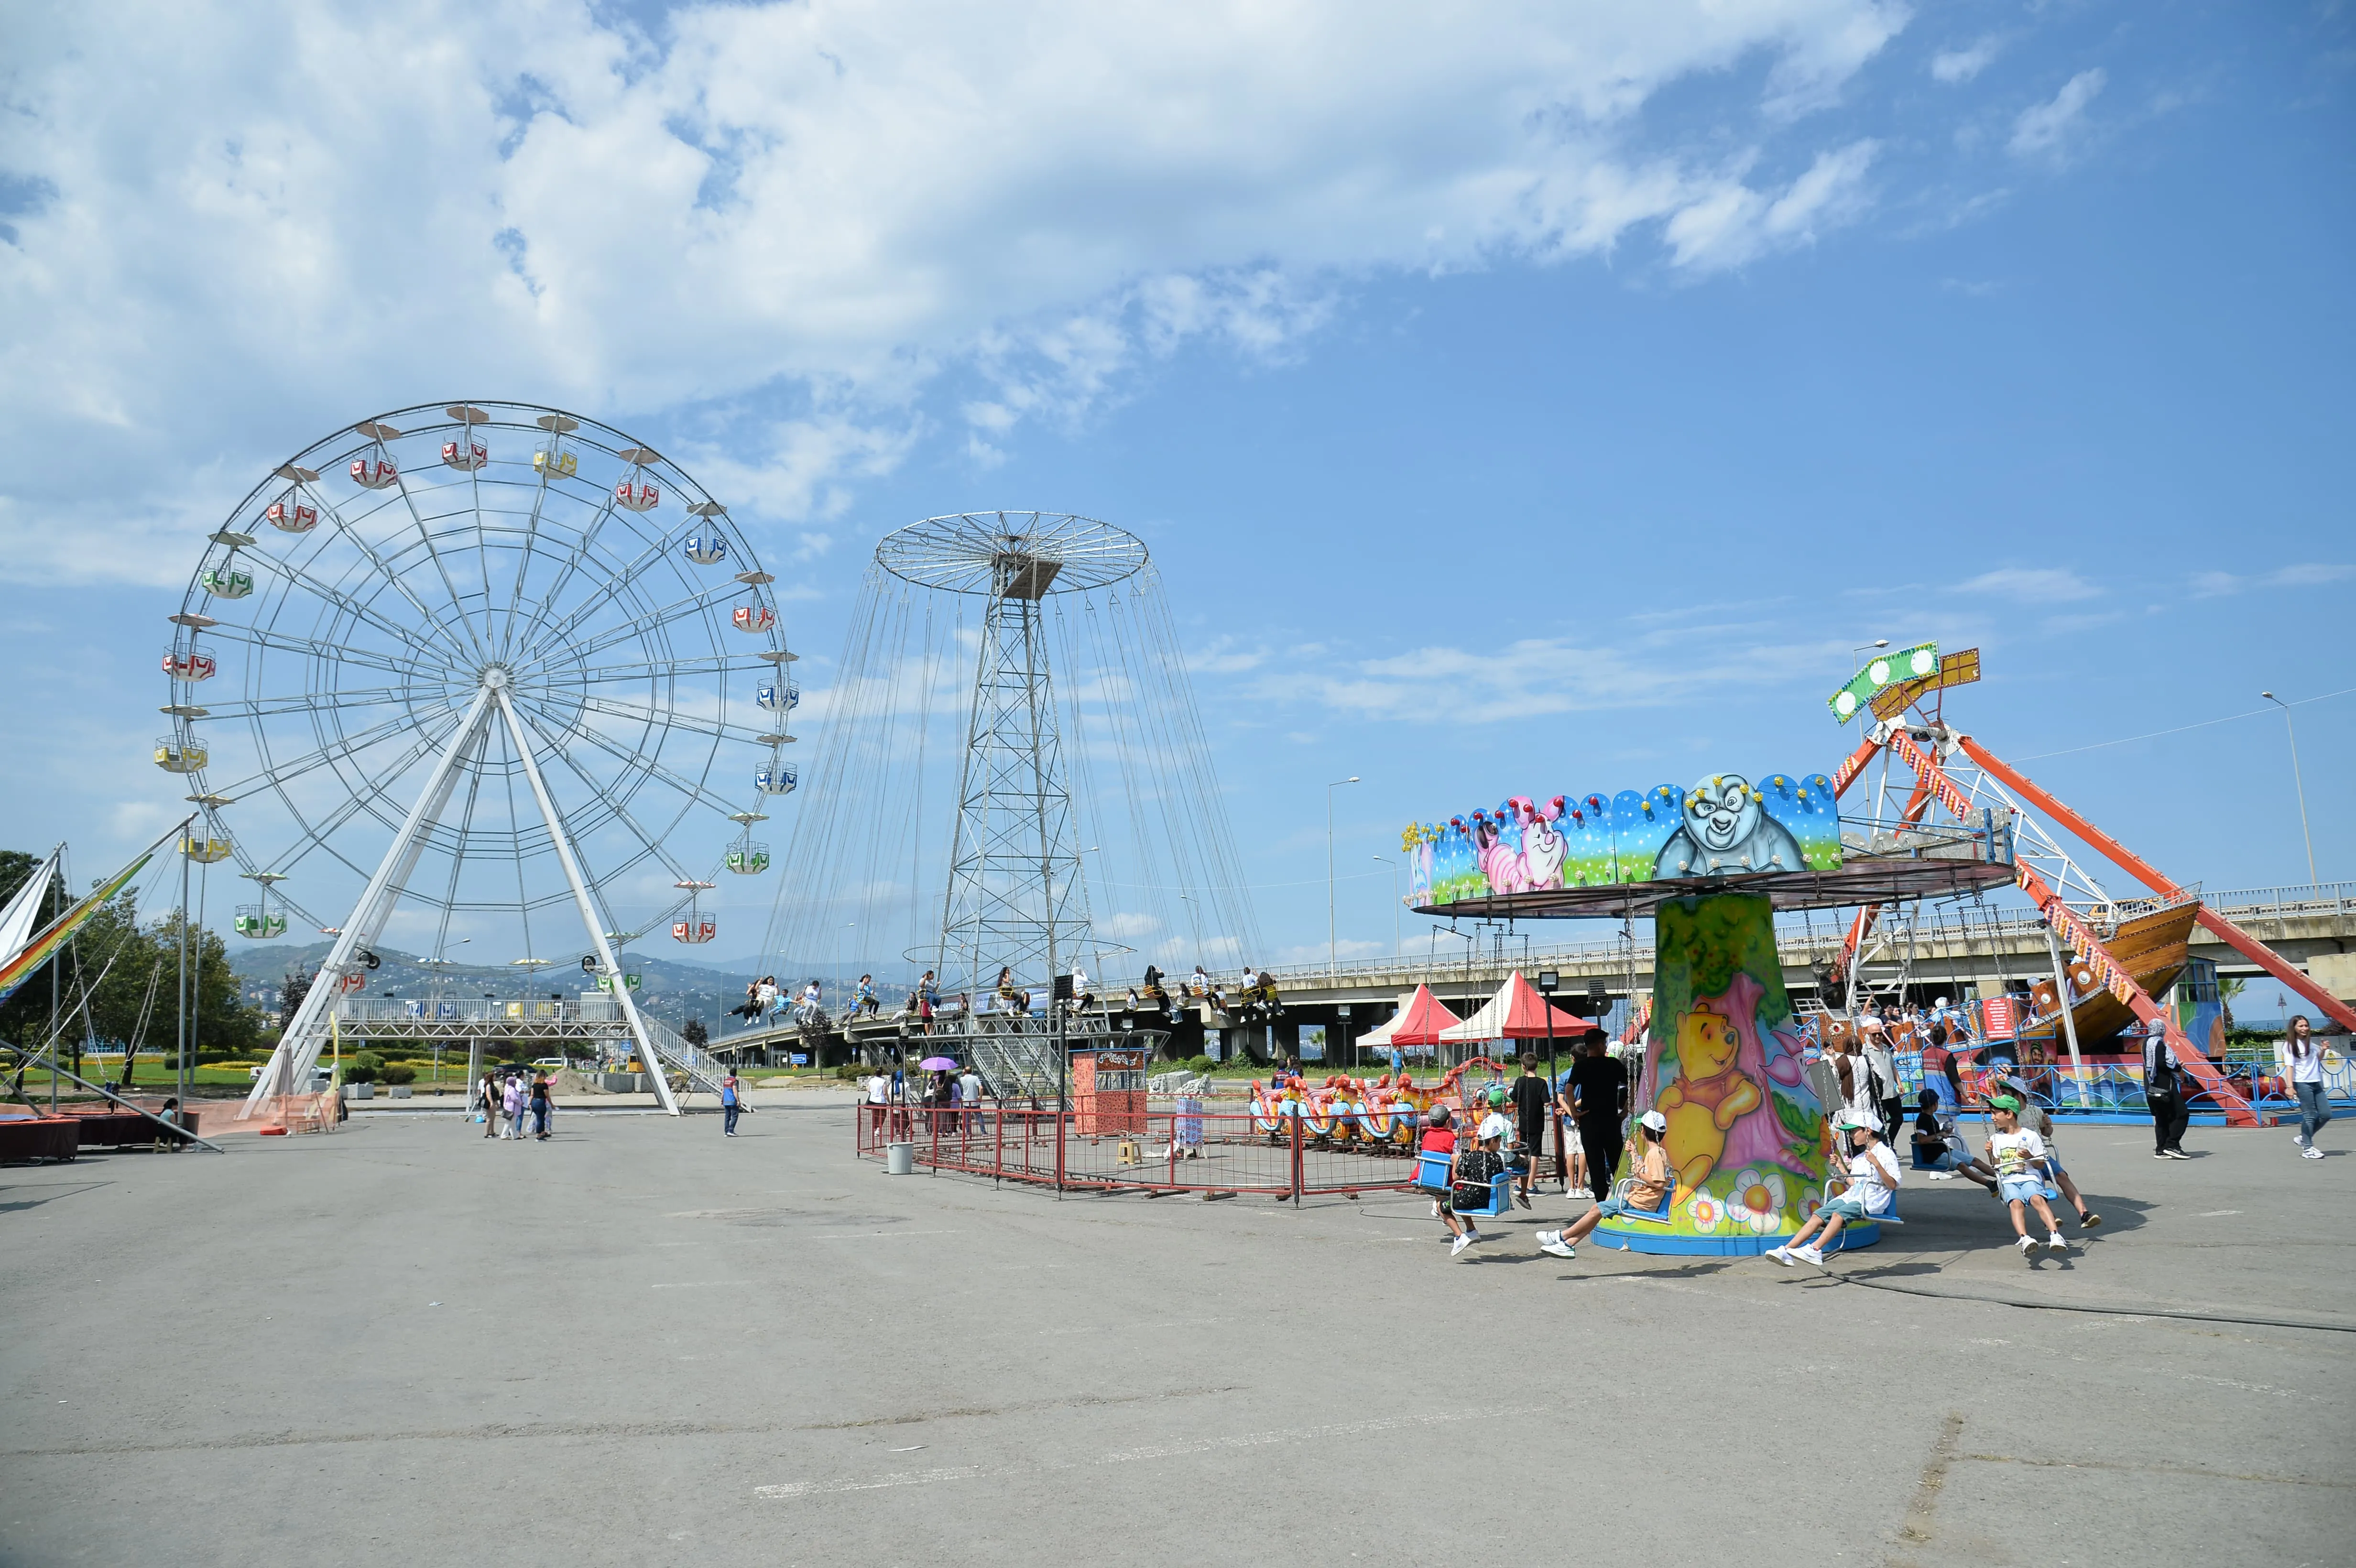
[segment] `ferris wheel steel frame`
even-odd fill
[[[743,810],[713,786],[722,752],[742,745],[756,796],[791,787],[783,714],[796,699],[768,577],[723,507],[675,464],[620,431],[540,404],[425,404],[349,425],[281,465],[232,510],[194,572],[165,662],[174,732],[157,743],[157,763],[189,778],[205,826],[191,840],[223,841],[262,893],[258,933],[273,936],[270,902],[337,937],[247,1103],[253,1107],[305,1081],[325,1041],[334,999],[366,969],[394,911],[405,901],[436,917],[432,963],[443,962],[454,916],[512,913],[535,968],[534,912],[570,903],[587,931],[589,960],[649,1068],[665,1058],[623,978],[603,889],[652,863],[680,887],[695,880],[666,840],[701,810],[727,819]],[[282,881],[307,881],[306,866],[366,879],[348,919],[327,927]],[[205,724],[240,719],[253,766],[220,779]],[[755,700],[776,715],[755,726],[731,720],[730,676],[769,669]],[[273,843],[244,813],[231,834],[224,814],[262,795],[293,827]],[[230,664],[207,646],[238,650],[241,698],[206,705],[200,685]],[[350,839],[371,821],[393,832],[372,869]],[[560,765],[579,789],[568,810],[541,764]],[[414,886],[429,855],[449,860],[446,880]],[[425,779],[404,812],[395,792],[423,763]],[[512,893],[488,889],[483,878],[512,862]],[[659,1070],[651,1072],[666,1109],[679,1106]],[[592,871],[590,840],[613,848]]]

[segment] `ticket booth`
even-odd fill
[[[1070,1077],[1077,1132],[1083,1136],[1142,1136],[1146,1129],[1147,1093],[1147,1052],[1141,1049],[1097,1049],[1072,1053]]]

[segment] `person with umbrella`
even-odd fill
[[[954,1060],[940,1056],[924,1058],[918,1064],[921,1071],[930,1072],[933,1076],[924,1093],[923,1102],[928,1112],[926,1125],[928,1133],[933,1125],[931,1114],[945,1110],[952,1104],[951,1074],[958,1065]],[[948,1124],[953,1129],[955,1124],[953,1117]]]

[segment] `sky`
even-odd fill
[[[166,690],[155,664],[205,535],[285,455],[376,411],[467,396],[542,402],[593,415],[657,445],[730,504],[778,585],[814,719],[875,540],[918,517],[998,506],[1076,512],[1130,528],[1153,551],[1181,626],[1272,964],[1324,956],[1331,792],[1336,946],[1345,957],[1433,941],[1390,903],[1399,829],[1505,798],[1680,784],[1710,772],[1830,771],[1854,740],[1824,706],[1875,638],[1982,648],[1987,674],[1949,716],[2173,875],[2216,891],[2306,882],[2310,871],[2281,696],[2295,726],[2317,877],[2356,878],[2356,656],[2351,656],[2356,10],[2340,4],[2047,3],[1202,4],[409,5],[247,4],[24,5],[0,72],[0,635],[13,675],[0,794],[13,847],[68,840],[91,875],[172,821],[181,790],[145,760]],[[766,922],[766,894],[729,891],[719,951]]]

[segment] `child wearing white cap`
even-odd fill
[[[1672,1185],[1665,1153],[1658,1142],[1667,1125],[1661,1111],[1647,1111],[1636,1124],[1636,1140],[1632,1155],[1633,1174],[1626,1197],[1605,1200],[1560,1230],[1537,1232],[1535,1238],[1542,1252],[1563,1258],[1575,1257],[1575,1243],[1589,1234],[1601,1220],[1637,1211],[1657,1211]]]
[[[1768,1250],[1764,1255],[1786,1266],[1798,1260],[1822,1266],[1825,1245],[1836,1245],[1845,1225],[1851,1221],[1874,1219],[1892,1212],[1895,1192],[1902,1179],[1899,1161],[1869,1115],[1845,1108],[1835,1115],[1831,1123],[1847,1157],[1848,1179],[1846,1190],[1826,1201],[1789,1243]],[[1821,1240],[1812,1244],[1810,1240],[1821,1231]]]

